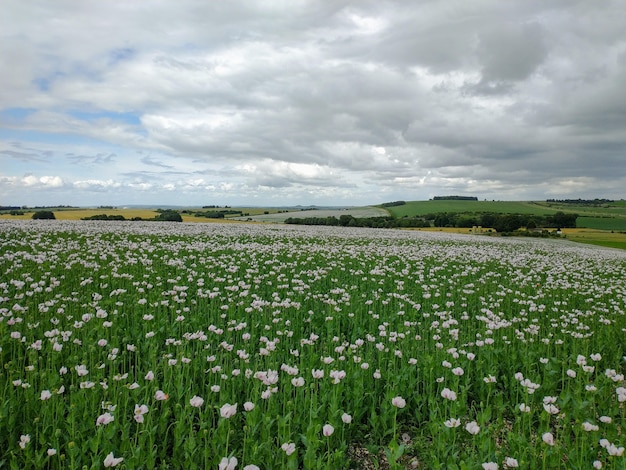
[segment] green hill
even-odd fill
[[[541,205],[543,203],[519,201],[477,201],[455,200],[430,200],[428,201],[407,201],[406,204],[386,208],[391,214],[397,217],[409,217],[422,216],[426,214],[447,212],[450,213],[505,213],[547,215],[553,214],[560,210],[566,212],[562,209],[554,209]]]

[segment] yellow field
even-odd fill
[[[56,220],[79,220],[83,218],[101,214],[112,215],[122,215],[127,219],[131,219],[135,217],[148,218],[152,218],[158,215],[156,211],[148,209],[72,209],[68,210],[53,210]],[[13,220],[26,219],[31,219],[34,211],[30,211],[21,216],[13,216],[6,214],[0,215],[0,218]]]
[[[101,214],[112,215],[121,215],[128,220],[137,217],[144,219],[150,219],[155,217],[159,214],[155,210],[149,209],[68,209],[64,210],[53,210],[56,220],[80,220],[83,218]],[[201,217],[196,217],[192,215],[181,214],[184,222],[206,223],[221,222],[239,222],[237,221],[231,221],[227,219],[212,219]],[[27,220],[31,219],[34,211],[31,210],[23,215],[15,216],[7,214],[0,214],[0,219],[15,220]]]

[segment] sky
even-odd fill
[[[529,200],[626,197],[626,0],[471,0],[317,0],[160,0],[148,1],[54,0],[1,0],[0,23],[0,205],[228,205],[233,206],[366,205],[399,200],[423,200],[446,195],[475,196],[481,200]]]

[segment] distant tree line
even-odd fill
[[[99,214],[95,215],[81,218],[81,220],[95,220],[116,221],[123,221],[128,220],[122,215],[112,215],[102,214]]]
[[[56,205],[52,206],[35,206],[31,207],[25,206],[21,207],[24,209],[29,209],[27,208],[34,209],[56,209],[54,208],[61,209],[78,209],[78,207],[77,206],[63,205]]]
[[[206,211],[202,212],[202,211],[195,212],[192,214],[196,217],[214,218],[219,219],[223,219],[227,215],[233,215],[242,216],[243,212],[240,210],[224,209],[226,210],[212,211]]]
[[[322,217],[310,217],[300,218],[290,217],[285,220],[284,224],[307,225],[346,226],[351,227],[391,228],[405,228],[430,227],[430,223],[420,218],[405,218],[397,219],[391,216],[375,217],[370,217],[356,218],[350,215],[344,214],[338,218],[334,216]]]
[[[406,201],[401,200],[399,201],[388,202],[381,204],[381,207],[392,207],[401,206],[406,204]]]
[[[180,213],[174,210],[158,210],[158,215],[153,218],[148,218],[134,217],[130,219],[126,219],[123,215],[115,215],[99,214],[91,216],[81,218],[81,220],[90,220],[113,221],[124,221],[128,220],[133,221],[163,221],[182,222],[182,217]]]
[[[437,196],[433,197],[433,200],[454,200],[473,201],[477,201],[478,199],[477,197],[467,196],[461,196],[453,195],[451,196]]]
[[[528,229],[534,229],[539,227],[546,228],[575,228],[578,214],[566,214],[559,211],[554,214],[545,216],[528,214],[508,214],[486,213],[479,214],[463,213],[438,213],[428,214],[423,217],[427,220],[432,221],[435,227],[455,227],[470,228],[476,226],[492,228],[499,232],[511,232],[524,227]]]
[[[615,202],[614,200],[608,199],[582,199],[547,199],[546,202],[551,203],[569,204],[580,205],[590,205],[595,206]]]
[[[538,228],[575,228],[578,214],[566,214],[562,212],[557,212],[552,215],[543,216],[539,215],[513,214],[484,213],[480,214],[462,213],[431,213],[419,218],[395,218],[390,216],[380,217],[356,218],[350,215],[342,215],[338,218],[334,216],[297,218],[291,217],[285,220],[285,224],[306,225],[316,225],[362,227],[385,228],[406,228],[441,227],[471,228],[477,226],[494,229],[500,233],[507,233],[516,231],[523,227],[532,230]]]

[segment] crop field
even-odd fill
[[[158,214],[156,210],[148,209],[107,209],[101,208],[99,209],[52,209],[56,219],[59,220],[76,220],[101,214],[112,215],[116,216],[120,215],[130,220],[135,217],[139,217],[145,219],[155,218]],[[0,219],[13,220],[22,220],[31,219],[34,211],[26,212],[24,215],[14,216],[7,214],[1,214]]]
[[[453,213],[467,212],[476,213],[482,212],[501,213],[533,214],[542,215],[552,214],[561,209],[553,209],[531,201],[474,201],[452,200],[432,200],[428,201],[408,201],[403,205],[389,207],[385,208],[391,213],[397,217],[410,216],[408,217],[421,216],[432,213],[440,213],[444,212]]]
[[[604,230],[609,230],[626,231],[626,217],[581,217],[583,216],[577,218],[577,227]]]
[[[626,468],[626,252],[551,240],[496,238],[438,232],[254,224],[37,221],[0,220],[0,468],[59,468],[312,469],[374,468],[461,469],[529,468],[620,469]]]
[[[612,232],[604,230],[590,229],[563,229],[563,232],[568,240],[583,243],[626,250],[626,232]]]
[[[338,218],[342,215],[350,215],[356,218],[365,217],[376,217],[387,216],[390,214],[385,209],[374,207],[354,207],[356,208],[336,209],[322,209],[295,211],[290,211],[252,215],[244,217],[232,217],[232,219],[241,220],[250,220],[258,222],[283,223],[286,219],[291,217],[295,218],[318,217],[324,218],[327,217],[334,217]]]

